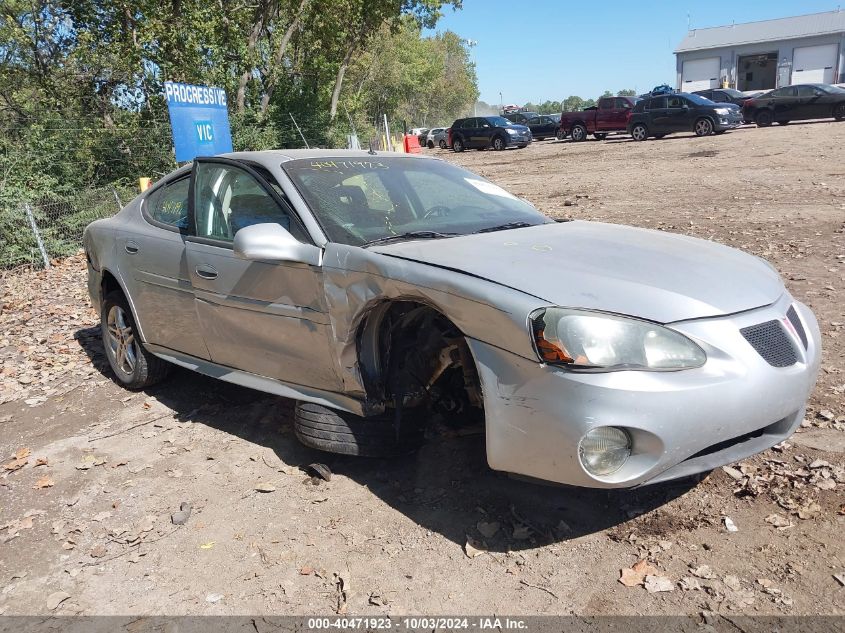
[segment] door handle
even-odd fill
[[[218,276],[218,271],[212,267],[208,265],[201,265],[197,266],[195,270],[197,275],[205,279],[210,280],[215,280]]]
[[[129,254],[135,254],[139,252],[139,247],[137,243],[133,241],[127,241],[125,244],[125,251]]]

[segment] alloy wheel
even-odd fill
[[[133,329],[122,306],[113,305],[109,311],[107,318],[107,328],[108,332],[107,343],[110,352],[116,366],[123,374],[130,375],[134,373],[137,361],[136,344]]]
[[[695,123],[695,132],[696,136],[707,136],[713,133],[713,126],[711,122],[707,119],[701,119]]]
[[[633,128],[632,132],[632,136],[635,141],[644,141],[647,137],[647,131],[645,127],[641,125],[638,125]]]

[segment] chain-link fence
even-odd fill
[[[120,208],[119,204],[125,204],[137,193],[137,189],[129,187],[116,188],[109,187],[83,191],[60,200],[44,200],[20,203],[15,205],[0,205],[0,270],[22,266],[45,267],[45,259],[50,260],[76,253],[82,246],[82,235],[85,228],[92,221],[114,215]]]

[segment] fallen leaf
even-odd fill
[[[18,470],[24,466],[29,460],[23,459],[15,459],[10,462],[6,463],[3,467],[5,471],[13,472]]]
[[[647,575],[644,580],[644,584],[646,589],[649,593],[670,592],[674,590],[674,584],[668,577],[656,575]]]
[[[513,530],[513,538],[519,540],[525,540],[531,537],[529,526],[524,525],[516,525]]]
[[[481,535],[486,538],[491,538],[499,531],[500,525],[498,522],[486,522],[482,521],[478,522],[476,527]]]
[[[698,579],[693,577],[683,577],[679,582],[681,589],[685,591],[701,590],[701,585]]]
[[[812,501],[799,508],[796,513],[799,518],[803,520],[808,520],[817,517],[821,513],[822,509],[818,503]]]
[[[94,546],[90,552],[90,556],[94,558],[101,558],[107,555],[107,548],[102,544],[98,544]]]
[[[267,483],[258,483],[253,489],[258,492],[267,493],[273,492],[277,489],[273,484]]]
[[[299,574],[305,576],[311,575],[314,573],[314,569],[312,567],[308,566],[304,566],[299,569]]]
[[[212,549],[216,543],[213,541],[205,543],[204,543],[200,545],[201,550],[202,549]]]
[[[35,467],[48,465],[48,458],[37,458],[35,465]]]
[[[715,575],[711,568],[707,565],[700,565],[698,568],[692,569],[690,573],[693,575],[703,579],[711,579],[715,578]]]
[[[787,518],[775,513],[773,513],[766,517],[764,521],[772,525],[776,528],[781,529],[785,529],[794,526]]]
[[[66,600],[71,597],[68,593],[61,591],[50,594],[47,599],[47,608],[50,610],[55,610],[60,604]]]
[[[473,559],[485,553],[487,547],[485,543],[477,541],[468,535],[466,537],[465,549],[464,549],[466,556]]]
[[[658,574],[658,570],[652,566],[644,559],[642,559],[634,564],[631,568],[623,568],[620,575],[619,582],[628,587],[633,587],[643,584],[646,576]]]
[[[45,475],[37,480],[34,487],[37,489],[41,489],[55,486],[54,485],[54,481],[49,475]]]
[[[18,460],[24,459],[30,456],[31,452],[31,449],[27,447],[23,447],[18,449],[15,453],[14,457]]]

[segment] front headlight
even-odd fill
[[[702,348],[685,336],[671,329],[645,321],[602,313],[562,308],[547,308],[533,313],[531,318],[535,347],[541,360],[548,363],[564,365],[574,368],[602,370],[623,369],[646,370],[676,370],[700,367],[706,362],[706,356]]]
[[[718,108],[714,111],[718,114],[722,116],[727,116],[730,114],[731,110],[727,108]]]
[[[513,128],[506,128],[507,133],[511,135],[516,135],[520,132],[519,131]]]

